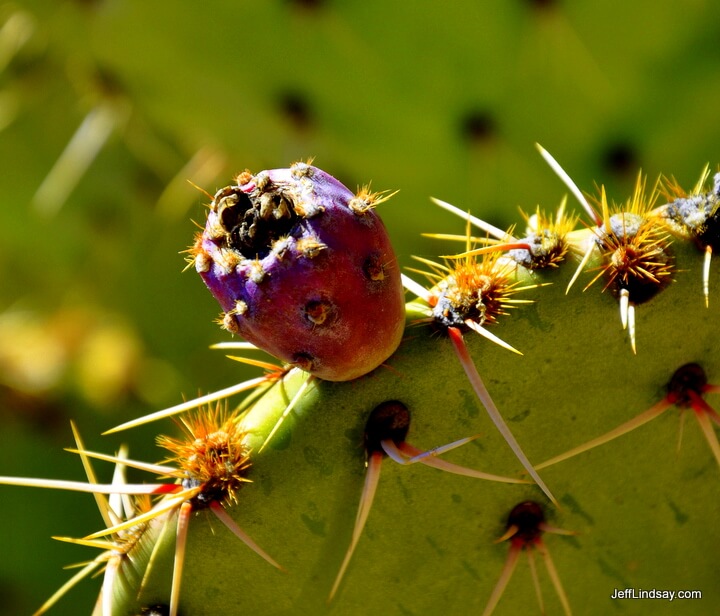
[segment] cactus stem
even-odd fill
[[[558,502],[526,456],[495,405],[476,368],[459,329],[454,327],[448,327],[448,333],[459,360],[473,389],[485,408],[492,421],[518,459],[529,474],[552,502],[558,507]]]

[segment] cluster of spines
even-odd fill
[[[711,187],[708,183],[710,176],[710,167],[706,164],[696,185],[689,191],[684,190],[673,177],[661,179],[661,191],[668,203],[658,210],[658,216],[677,234],[693,241],[705,254],[703,273],[703,290],[706,306],[709,306],[709,283],[710,267],[712,255],[720,250],[720,173],[714,174]]]
[[[720,245],[720,218],[717,213],[720,202],[720,173],[715,175],[712,187],[708,186],[709,167],[705,167],[698,182],[690,192],[686,192],[674,179],[661,176],[650,191],[646,190],[646,178],[639,172],[633,195],[624,204],[609,204],[604,187],[600,187],[598,198],[586,197],[550,153],[538,145],[541,154],[578,200],[590,220],[588,227],[593,234],[572,232],[575,250],[584,255],[568,286],[568,292],[590,260],[595,259],[600,263],[595,269],[596,273],[585,289],[602,279],[606,280],[602,291],[609,289],[618,297],[622,327],[628,330],[632,352],[636,353],[635,307],[650,300],[671,283],[677,271],[672,250],[673,236],[694,241],[705,253],[703,272],[703,289],[706,307],[709,303],[709,278],[710,262],[714,244]],[[655,206],[661,195],[667,200],[666,204]],[[591,203],[599,205],[600,213]]]
[[[152,568],[156,550],[175,519],[175,554],[167,615],[174,616],[178,614],[188,528],[194,512],[207,508],[229,530],[271,565],[282,571],[283,567],[270,556],[244,532],[225,509],[237,503],[239,490],[251,481],[247,475],[252,463],[251,450],[247,443],[248,432],[243,428],[238,411],[229,412],[219,403],[213,407],[209,406],[179,421],[184,435],[180,438],[159,436],[157,444],[171,454],[162,464],[153,464],[129,459],[123,450],[116,456],[87,451],[76,432],[76,449],[69,450],[80,455],[88,477],[88,483],[40,479],[0,477],[0,483],[94,493],[106,528],[80,539],[61,539],[103,550],[101,554],[86,565],[38,609],[36,616],[44,613],[77,583],[100,568],[105,567],[103,588],[99,601],[100,613],[104,616],[113,615],[114,586],[121,583],[120,577],[137,574],[132,551],[154,521],[161,526],[138,587],[139,594]],[[90,463],[91,458],[114,463],[118,469],[112,484],[98,484]],[[122,470],[126,467],[132,467],[172,481],[143,484],[126,484]],[[105,497],[106,493],[112,495],[109,502]]]
[[[405,287],[427,303],[427,321],[447,332],[470,383],[496,425],[525,468],[553,503],[557,503],[537,471],[612,440],[642,425],[672,406],[692,409],[715,457],[720,465],[720,445],[711,423],[720,424],[720,416],[703,399],[704,394],[720,391],[718,386],[708,384],[703,369],[694,363],[678,368],[670,379],[666,397],[643,413],[604,435],[540,464],[532,466],[502,418],[474,365],[462,335],[462,325],[507,348],[507,344],[485,331],[485,326],[493,324],[504,314],[510,294],[538,285],[518,286],[520,280],[528,280],[528,275],[518,276],[518,271],[555,267],[571,253],[583,255],[567,291],[592,259],[600,263],[589,271],[595,274],[584,290],[604,278],[603,292],[610,288],[619,301],[622,327],[629,329],[631,350],[636,353],[634,307],[649,301],[670,284],[677,270],[671,248],[673,233],[678,234],[680,211],[684,212],[681,235],[691,238],[707,252],[703,286],[707,305],[709,260],[712,253],[711,237],[719,232],[718,209],[720,174],[716,175],[712,190],[703,189],[709,175],[706,169],[690,197],[675,184],[662,180],[647,194],[645,177],[639,173],[633,195],[625,204],[610,206],[603,187],[596,201],[600,214],[549,154],[540,147],[542,154],[581,202],[591,219],[590,232],[573,231],[575,220],[564,216],[564,201],[555,219],[544,216],[525,217],[529,224],[526,238],[515,237],[512,230],[504,232],[438,199],[433,201],[494,237],[483,242],[467,234],[449,239],[465,239],[466,251],[453,257],[457,263],[443,265],[423,260],[433,271],[424,273],[434,285],[427,290],[411,279],[404,278]],[[513,550],[485,613],[491,612],[511,574],[517,555]],[[660,192],[657,186],[663,182],[672,187],[673,203],[655,208]],[[570,613],[570,608],[550,560],[548,567],[566,613]],[[688,225],[689,211],[699,221],[692,227]],[[487,243],[485,247],[473,248],[470,243]],[[531,543],[518,540],[517,544],[527,548]],[[472,258],[483,255],[479,262]]]
[[[446,331],[476,393],[525,468],[553,503],[557,502],[536,471],[600,445],[646,423],[673,405],[693,410],[719,464],[720,450],[711,422],[720,423],[720,417],[703,399],[704,394],[720,392],[720,387],[709,384],[699,365],[682,366],[670,379],[667,396],[634,419],[603,436],[533,467],[529,462],[502,419],[473,364],[461,334],[472,330],[515,351],[484,328],[495,323],[515,304],[528,302],[512,296],[539,285],[521,283],[516,270],[556,267],[572,253],[582,252],[573,217],[565,215],[563,204],[554,218],[537,211],[533,216],[524,215],[529,227],[525,236],[519,238],[463,213],[464,218],[495,238],[475,241],[467,231],[465,252],[445,258],[444,264],[428,262],[430,290],[405,277],[406,286],[428,303],[428,322]],[[125,556],[149,521],[171,512],[178,512],[176,572],[168,613],[177,613],[184,541],[190,511],[208,507],[237,535],[274,566],[282,568],[246,536],[224,511],[223,503],[232,503],[250,465],[250,454],[242,449],[237,414],[228,419],[216,409],[184,423],[186,435],[181,439],[162,438],[160,444],[172,452],[177,468],[129,461],[124,455],[106,456],[85,451],[78,440],[77,451],[88,469],[90,456],[176,478],[176,483],[137,487],[115,482],[110,486],[100,486],[88,470],[88,482],[82,492],[133,494],[137,500],[121,514],[127,519],[105,519],[108,528],[76,542],[101,547],[102,537],[111,536],[105,551],[40,609],[40,614],[74,583],[103,563],[117,575]],[[623,206],[611,208],[603,189],[595,202],[602,214],[581,197],[594,225],[578,275],[595,251],[599,251],[601,264],[588,286],[605,277],[604,289],[613,288],[620,302],[623,326],[633,305],[648,301],[670,283],[675,271],[670,245],[670,232],[692,238],[706,253],[709,264],[718,224],[719,173],[711,190],[704,189],[709,175],[706,168],[697,186],[687,194],[672,179],[661,182],[661,193],[673,202],[654,209],[658,189],[646,196],[645,181],[640,175],[632,198]],[[436,456],[475,438],[469,437],[424,453],[405,442],[409,418],[402,427],[385,438],[375,436],[369,419],[367,435],[368,472],[350,546],[329,596],[334,597],[368,516],[379,477],[381,460],[388,457],[402,464],[425,463],[448,471],[491,480],[522,484],[524,480],[494,476],[445,462]],[[542,519],[532,533],[508,522],[508,537],[513,536],[510,558],[484,613],[490,613],[507,583],[519,551],[536,547],[545,560],[566,613],[570,611],[556,572],[539,538],[540,531],[552,532]],[[117,428],[124,428],[182,412],[253,388],[255,396],[287,373],[287,368],[244,358],[233,358],[265,368],[267,375],[165,410]],[[217,427],[230,426],[240,457],[229,476],[222,477],[221,467],[228,469],[228,461],[197,467],[196,441],[206,443]],[[365,189],[359,192],[354,206],[361,215],[386,197]],[[313,379],[307,379],[281,417],[286,417]],[[66,482],[45,481],[45,487],[81,489]],[[230,343],[219,347],[252,348],[247,343]],[[160,501],[153,506],[148,499],[151,494],[159,495]],[[197,268],[200,252],[192,255]],[[279,426],[279,422],[266,440],[266,445]],[[315,318],[323,318],[320,305]],[[448,210],[454,207],[435,200]],[[635,351],[634,330],[630,340]],[[393,401],[395,411],[403,404]],[[40,480],[25,485],[42,485]]]

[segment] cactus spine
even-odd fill
[[[104,600],[112,593],[112,614],[175,613],[341,614],[533,613],[539,593],[548,613],[608,614],[616,589],[701,590],[704,599],[683,602],[683,613],[703,614],[720,600],[714,579],[719,532],[710,520],[720,493],[720,456],[714,424],[720,420],[710,405],[720,386],[720,357],[715,348],[720,326],[706,302],[708,253],[717,211],[717,194],[703,182],[696,212],[701,233],[666,224],[691,207],[692,196],[678,191],[668,204],[652,210],[640,194],[613,209],[602,195],[594,227],[570,231],[564,216],[533,217],[525,238],[504,237],[509,253],[480,253],[474,245],[459,259],[435,266],[428,289],[412,281],[421,298],[406,305],[405,337],[389,359],[366,375],[347,382],[311,377],[298,368],[273,373],[263,381],[264,393],[247,404],[236,425],[247,458],[242,481],[223,504],[233,521],[213,518],[204,507],[183,508],[203,490],[181,483],[186,499],[171,494],[155,505],[158,513],[143,520],[142,535],[116,567],[112,585],[104,586]],[[556,506],[536,483],[484,481],[411,463],[418,455],[516,479],[527,479],[525,470],[486,414],[451,333],[463,325],[468,354],[515,439],[558,501]],[[377,449],[368,422],[374,410],[395,400],[404,411],[398,431],[379,438],[389,446]],[[283,566],[285,574],[262,561],[260,553],[227,533],[237,527]],[[175,457],[186,462],[198,453],[173,440]],[[625,613],[645,613],[646,603],[624,602]],[[699,424],[678,429],[686,412],[693,412]],[[479,433],[454,449],[432,450]],[[462,287],[464,283],[476,285],[472,303]],[[192,432],[187,447],[215,432],[212,428],[202,438]],[[580,273],[572,254],[585,255]],[[530,301],[506,314],[518,298]],[[146,570],[141,584],[129,573]],[[567,287],[576,277],[586,290]],[[604,279],[605,293],[592,281]]]

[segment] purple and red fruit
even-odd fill
[[[351,380],[366,374],[384,362],[397,349],[403,333],[405,319],[404,297],[398,264],[385,227],[372,207],[381,199],[364,189],[355,195],[330,174],[304,163],[296,163],[289,169],[266,170],[255,175],[245,171],[236,178],[236,183],[217,192],[210,207],[205,228],[191,251],[198,272],[224,311],[222,326],[287,363],[299,367],[322,379],[333,381]]]

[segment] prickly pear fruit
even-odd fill
[[[191,251],[196,269],[223,310],[222,326],[282,360],[323,379],[333,381],[350,380],[366,374],[386,360],[400,344],[404,325],[404,300],[399,267],[383,223],[372,208],[385,197],[362,188],[356,195],[326,172],[304,163],[295,163],[291,168],[240,174],[235,185],[218,190],[210,206],[205,227]]]

